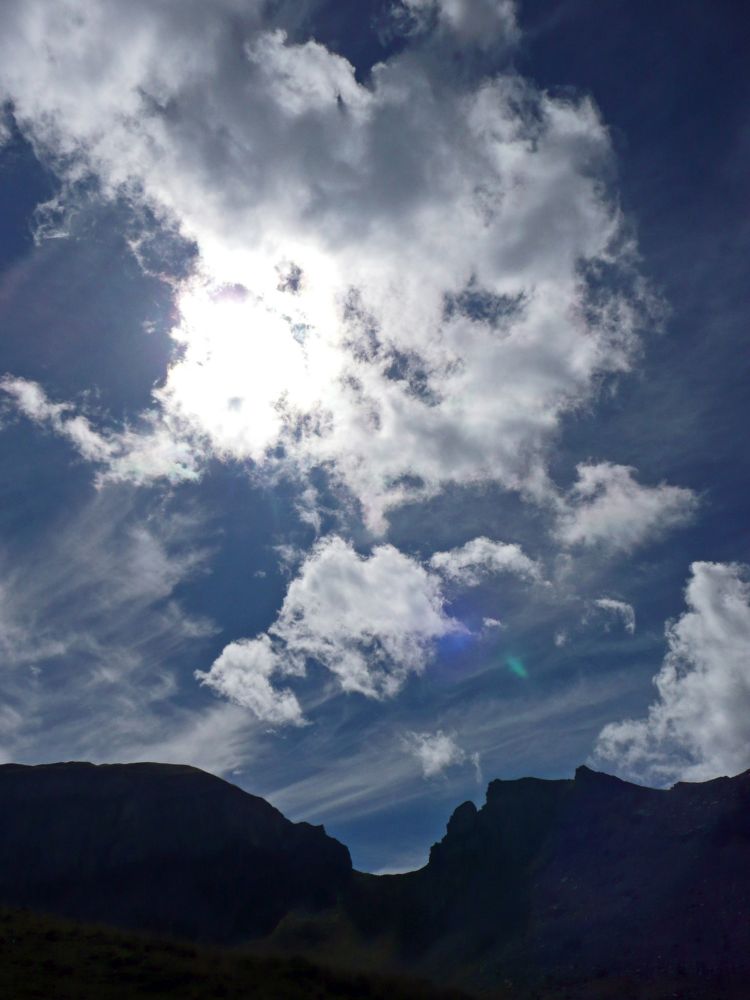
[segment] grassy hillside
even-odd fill
[[[434,998],[457,1000],[466,995],[454,991],[444,992],[418,982],[374,975],[332,971],[304,959],[249,956],[234,951],[196,947],[188,944],[70,922],[25,911],[0,909],[0,999],[15,1000],[126,1000],[139,996],[162,1000],[202,1000],[206,998],[269,1000],[312,1000],[316,998],[387,1000],[414,1000]]]
[[[72,922],[24,911],[0,908],[0,999],[5,1000],[127,1000],[144,997],[162,1000],[321,1000],[469,1000],[467,993],[440,990],[423,982],[404,978],[332,970],[306,959],[249,955],[236,951],[197,947],[189,944]],[[615,977],[598,976],[590,982],[578,983],[550,980],[534,989],[519,989],[509,982],[492,995],[496,1000],[708,1000],[748,1000],[747,982],[672,978],[643,982],[637,976]]]
[[[644,974],[638,970],[623,974],[612,974],[601,968],[589,977],[582,978],[580,972],[545,974],[535,968],[525,969],[521,981],[498,967],[492,972],[496,986],[468,993],[479,1000],[750,1000],[750,989],[746,975],[740,971],[733,974],[657,971]],[[373,970],[398,968],[397,949],[392,937],[386,935],[367,941],[358,935],[346,914],[340,911],[309,917],[292,915],[282,922],[270,938],[253,947],[267,949],[266,954],[305,956],[309,961],[324,961],[328,967],[352,973],[354,969],[362,969],[369,975]],[[458,966],[439,980],[444,984],[455,980],[464,981],[477,969]],[[409,991],[405,995],[417,998],[428,994]]]

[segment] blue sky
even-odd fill
[[[511,0],[408,0],[362,4],[89,0],[11,0],[0,13],[0,90],[5,107],[0,158],[0,490],[0,758],[29,762],[58,759],[187,761],[225,775],[296,818],[320,822],[351,846],[356,866],[377,872],[418,866],[452,808],[496,777],[569,775],[581,761],[653,785],[739,772],[750,765],[747,397],[748,119],[747,26],[737,3],[621,2]]]

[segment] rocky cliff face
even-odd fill
[[[550,781],[531,779],[492,782],[481,810],[466,802],[453,813],[442,841],[433,847],[426,868],[382,885],[369,882],[365,892],[377,899],[381,927],[398,926],[400,954],[414,967],[444,979],[460,968],[462,981],[480,985],[539,974],[578,980],[607,974],[634,973],[655,977],[673,974],[695,977],[750,972],[750,773],[697,784],[678,784],[669,791],[644,788],[580,767],[574,780]],[[355,904],[356,918],[366,927],[365,902]]]
[[[190,767],[153,764],[103,765],[67,763],[29,767],[17,765],[0,765],[0,903],[23,905],[68,916],[212,941],[229,942],[267,933],[289,909],[318,909],[333,904],[351,876],[349,851],[318,827],[292,823],[267,802],[209,774]]]
[[[425,975],[438,982],[491,990],[510,980],[534,990],[548,980],[574,984],[625,975],[660,983],[677,980],[692,984],[685,996],[714,996],[723,975],[750,982],[750,773],[698,784],[679,784],[668,791],[639,787],[581,767],[573,780],[549,781],[529,778],[491,783],[482,809],[467,802],[457,808],[423,870],[403,875],[376,877],[352,872],[348,851],[318,827],[291,823],[265,801],[193,768],[150,764],[95,767],[86,763],[35,767],[0,766],[0,904],[25,905],[70,916],[222,943],[240,942],[268,933],[282,920],[268,946],[352,965]]]

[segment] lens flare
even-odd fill
[[[506,665],[510,671],[512,673],[517,677],[524,679],[528,678],[528,673],[522,660],[518,656],[508,655],[505,660]]]

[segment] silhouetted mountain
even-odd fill
[[[548,781],[530,778],[492,782],[480,811],[469,801],[454,811],[442,841],[433,846],[426,868],[399,876],[357,876],[337,921],[329,921],[327,937],[322,921],[299,924],[287,919],[274,937],[291,951],[308,935],[315,944],[307,950],[335,961],[340,945],[361,964],[374,948],[392,970],[408,969],[441,982],[486,989],[509,981],[517,984],[592,983],[635,974],[638,983],[682,981],[680,996],[718,996],[700,985],[727,977],[733,982],[750,978],[750,773],[697,784],[680,783],[668,791],[641,787],[581,766],[573,780]]]
[[[437,925],[457,938],[457,948],[496,956],[506,968],[535,968],[582,975],[639,970],[646,974],[682,969],[693,975],[718,969],[750,968],[750,773],[699,784],[678,784],[669,791],[646,788],[580,767],[574,781],[544,782],[532,779],[490,783],[485,807],[473,815],[466,806],[454,814],[444,840],[433,848],[426,874],[435,892],[447,901]],[[456,922],[457,911],[476,931],[462,934]]]
[[[548,781],[530,778],[491,782],[483,808],[465,802],[452,814],[445,837],[432,848],[428,865],[414,873],[380,877],[352,872],[347,850],[318,827],[291,823],[267,803],[197,769],[156,765],[104,766],[65,764],[39,767],[0,766],[0,902],[230,944],[265,934],[262,949],[298,953],[344,966],[427,976],[438,982],[484,990],[503,988],[503,996],[671,996],[689,997],[742,996],[735,984],[750,980],[750,773],[697,784],[679,783],[667,792],[634,785],[581,767],[573,780]],[[657,983],[651,993],[631,984]],[[619,992],[603,984],[631,983]]]
[[[333,903],[351,877],[350,852],[320,827],[292,823],[267,802],[196,768],[158,764],[94,765],[86,763],[63,763],[38,766],[0,765],[0,903],[23,905],[72,917],[173,934],[199,940],[230,943],[268,932],[290,909],[317,909]]]

